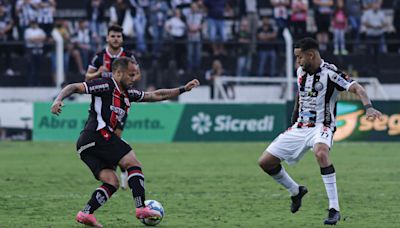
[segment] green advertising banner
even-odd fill
[[[339,102],[337,108],[337,131],[335,132],[334,139],[336,141],[400,141],[400,102],[377,101],[373,102],[374,106],[384,114],[381,120],[370,121],[366,119],[365,112],[361,103],[359,102]]]
[[[263,141],[274,139],[285,127],[285,105],[260,105],[256,104],[248,105],[232,104],[228,105],[222,104],[192,105],[188,105],[168,103],[159,103],[157,104],[134,104],[131,109],[124,129],[123,136],[124,139],[132,142],[160,142],[183,141]],[[77,139],[87,120],[89,103],[66,103],[61,116],[51,115],[50,110],[51,103],[35,103],[34,108],[34,121],[33,140],[40,141],[73,141]]]
[[[138,141],[143,142],[171,142],[174,136],[176,128],[180,119],[184,105],[180,104],[161,103],[157,104],[146,104],[134,104],[131,109],[123,133],[123,139],[134,142]],[[86,122],[88,115],[89,103],[66,103],[60,116],[56,116],[50,113],[51,103],[35,103],[34,108],[34,121],[33,140],[40,141],[72,141],[77,139]]]
[[[175,136],[173,141],[264,141],[271,140],[276,137],[279,133],[285,129],[286,122],[285,117],[286,108],[285,104],[248,104],[250,105],[239,104],[197,105],[186,105]]]
[[[183,141],[269,141],[274,139],[277,135],[288,127],[288,113],[292,112],[293,106],[284,104],[192,104],[185,105],[173,103],[143,104],[139,103],[132,106],[123,133],[123,138],[132,142],[160,142]],[[337,130],[334,136],[334,141],[400,141],[400,102],[374,102],[374,106],[384,114],[382,120],[368,121],[365,116],[365,112],[360,102],[339,102],[337,109]],[[61,116],[51,115],[50,110],[51,103],[34,103],[34,117],[33,140],[40,141],[76,141],[87,120],[89,103],[66,103]]]

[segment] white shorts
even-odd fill
[[[307,128],[309,127],[301,128],[297,128],[297,126],[294,126],[283,133],[282,133],[269,145],[265,151],[284,161],[289,164],[297,163],[308,150],[314,147],[315,144],[320,143],[326,144],[330,149],[332,145],[333,135],[332,131],[329,127],[324,127],[322,123],[315,126],[315,127]]]

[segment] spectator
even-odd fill
[[[6,11],[6,8],[11,5],[9,5],[2,3],[0,3],[0,42],[6,42],[10,40],[11,40],[13,24],[14,24],[10,13]],[[4,58],[5,62],[4,64],[6,71],[5,70],[5,75],[10,76],[14,76],[15,72],[11,69],[11,49],[8,45],[4,44],[0,45],[0,55],[2,58],[4,52]]]
[[[278,33],[276,28],[271,25],[268,18],[266,17],[263,19],[261,28],[258,29],[258,56],[259,60],[258,69],[258,76],[264,76],[265,68],[268,59],[269,61],[268,76],[276,76],[276,60],[277,56],[276,51],[276,45]]]
[[[253,53],[255,49],[256,39],[256,35],[258,27],[259,19],[258,17],[257,0],[240,0],[240,9],[242,9],[241,16],[245,16],[248,20],[251,37],[251,49]]]
[[[40,68],[42,60],[43,54],[43,50],[44,42],[46,38],[46,34],[38,25],[37,21],[32,21],[29,26],[25,31],[24,37],[26,44],[27,54],[29,65],[29,72],[27,73],[28,77],[27,81],[29,86],[36,86],[39,79]]]
[[[198,7],[197,3],[192,3],[191,7],[191,11],[187,17],[188,39],[188,51],[187,55],[188,63],[188,68],[191,72],[192,70],[197,71],[201,68],[201,53],[202,47],[201,38],[201,34],[203,22],[203,15],[200,11]]]
[[[19,23],[18,30],[19,39],[24,41],[24,34],[26,29],[30,26],[30,22],[36,20],[37,13],[35,4],[29,0],[18,0],[16,3],[16,14],[18,18]]]
[[[362,4],[363,8],[364,11],[369,10],[375,8],[375,4],[380,3],[378,4],[382,4],[382,0],[362,0]]]
[[[137,53],[138,56],[141,56],[147,53],[147,47],[145,38],[146,34],[147,22],[147,18],[148,12],[150,8],[150,0],[130,0],[131,6],[131,12],[132,16],[134,19],[134,29],[136,37]]]
[[[87,21],[83,20],[80,20],[78,24],[78,28],[71,40],[73,45],[71,53],[75,60],[76,61],[79,72],[83,75],[86,73],[85,69],[88,65],[89,57],[91,53],[91,38],[92,36]]]
[[[105,7],[102,1],[103,0],[89,0],[86,10],[90,27],[91,32],[92,30],[92,37],[95,42],[94,43],[96,49],[99,50],[102,48],[103,39],[101,38],[105,35],[104,31],[106,30],[104,26],[105,18],[104,13],[105,15]]]
[[[212,67],[211,69],[206,71],[205,78],[208,83],[210,87],[210,98],[213,99],[219,99],[223,98],[221,94],[220,93],[216,94],[214,94],[215,90],[215,80],[219,77],[226,75],[226,73],[222,65],[221,61],[216,59],[212,63]],[[229,99],[234,99],[235,95],[234,90],[232,84],[222,84],[223,88]]]
[[[183,20],[181,12],[179,9],[175,9],[175,13],[173,17],[166,21],[165,28],[167,32],[171,37],[173,42],[174,48],[173,52],[175,59],[176,66],[178,70],[178,75],[183,75],[185,67],[184,66],[184,61],[185,45],[186,25]]]
[[[204,0],[204,6],[206,7],[208,14],[207,12],[208,21],[207,19],[208,33],[209,39],[212,43],[213,56],[218,56],[226,53],[225,52],[223,44],[226,40],[224,29],[224,11],[226,0]],[[219,41],[221,43],[216,43]]]
[[[182,13],[183,17],[185,17],[185,18],[190,14],[191,10],[191,6],[192,0],[170,0],[170,4],[171,4],[173,10],[178,9],[180,9]]]
[[[290,20],[291,22],[291,30],[295,40],[300,39],[306,36],[306,31],[307,33],[306,27],[307,23],[308,7],[309,7],[308,0],[293,0],[291,4],[291,9],[292,11]]]
[[[237,64],[236,75],[239,77],[244,76],[248,76],[250,72],[251,64],[251,35],[250,31],[249,22],[246,18],[242,18],[240,26],[239,31],[237,35],[237,43],[238,41],[237,54],[238,55]]]
[[[338,0],[337,3],[337,7],[333,13],[332,24],[332,25],[334,32],[334,55],[339,55],[339,53],[342,55],[347,55],[348,53],[345,46],[346,44],[345,37],[345,33],[347,29],[347,14],[344,9],[344,4],[343,0]]]
[[[315,13],[315,19],[317,26],[317,39],[320,47],[319,48],[321,52],[327,51],[327,47],[329,40],[329,28],[331,23],[332,9],[334,2],[333,0],[313,0],[313,1],[315,8],[314,15]]]
[[[385,44],[384,37],[385,30],[387,25],[384,13],[383,12],[380,7],[380,3],[373,4],[371,9],[364,11],[362,18],[362,22],[366,29],[366,37],[368,50],[369,50],[371,55],[377,56],[379,53],[383,53]]]
[[[361,4],[361,0],[346,0],[345,3],[345,7],[348,17],[348,22],[350,26],[351,32],[351,37],[353,41],[353,52],[359,49],[360,37],[361,21],[362,9]]]
[[[38,15],[37,19],[39,24],[39,27],[42,28],[48,38],[52,37],[51,36],[51,33],[53,29],[54,23],[54,16],[56,8],[56,4],[55,0],[41,0],[41,2],[37,4],[38,9],[37,10]]]
[[[120,26],[122,26],[126,13],[128,9],[128,6],[124,0],[117,0],[111,5],[110,9],[109,14],[110,12],[110,24],[116,24]]]
[[[157,57],[161,56],[162,46],[163,48],[164,32],[164,26],[167,19],[167,15],[169,8],[167,2],[164,0],[154,0],[156,1],[152,2],[151,9],[151,14],[150,14],[152,34],[153,39],[152,54]]]
[[[288,13],[288,8],[290,4],[290,0],[271,0],[271,4],[273,7],[274,20],[275,20],[278,30],[278,36],[281,37],[282,35],[283,30],[287,27]]]

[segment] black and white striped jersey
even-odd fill
[[[51,24],[54,22],[54,18],[55,8],[51,2],[47,0],[41,0],[41,2],[37,10],[37,20],[39,24]]]
[[[355,83],[348,75],[338,70],[335,65],[322,61],[322,63],[315,74],[311,75],[306,72],[300,66],[297,70],[297,80],[299,100],[298,99],[299,105],[297,123],[302,123],[299,125],[314,125],[317,123],[323,123],[325,127],[330,127],[334,132],[336,124],[335,122],[336,112],[336,108],[337,98],[340,91],[348,90],[353,83]]]

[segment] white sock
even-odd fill
[[[272,176],[274,180],[281,184],[283,186],[290,192],[291,196],[294,196],[298,194],[299,192],[299,186],[288,174],[285,170],[283,166],[282,166],[281,170],[276,174]]]
[[[340,210],[339,205],[337,189],[336,184],[336,174],[334,173],[330,173],[332,174],[322,175],[321,174],[322,178],[323,182],[324,182],[327,194],[329,201],[329,209],[333,208],[337,210],[338,211]]]

